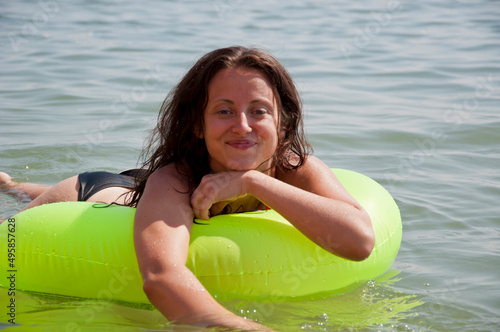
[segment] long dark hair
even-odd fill
[[[148,177],[156,170],[171,163],[175,163],[177,171],[185,177],[189,185],[189,193],[193,191],[200,182],[203,176],[210,173],[209,158],[204,139],[199,139],[197,134],[203,131],[203,113],[208,101],[208,86],[213,77],[222,69],[242,67],[257,70],[267,77],[277,99],[280,116],[280,125],[285,131],[284,137],[280,138],[273,165],[280,169],[295,169],[301,166],[312,149],[306,141],[303,128],[302,107],[300,97],[291,77],[284,67],[272,56],[258,49],[250,49],[239,46],[233,46],[212,51],[201,57],[169,94],[161,106],[157,124],[142,155],[146,157],[142,168],[146,170],[136,177],[137,186],[132,190],[132,199],[128,205],[136,206],[144,190]]]

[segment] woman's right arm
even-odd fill
[[[145,190],[137,207],[134,224],[134,244],[139,267],[143,280],[143,289],[151,303],[170,321],[179,324],[190,324],[200,326],[220,326],[241,329],[263,329],[261,325],[238,316],[232,313],[223,307],[214,299],[186,266],[191,227],[194,216],[191,206],[186,184],[181,180],[173,166],[167,166],[153,173],[148,180]]]

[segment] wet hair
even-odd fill
[[[174,163],[178,172],[186,178],[190,193],[197,187],[203,176],[210,173],[209,156],[204,140],[199,137],[204,125],[204,118],[203,114],[208,101],[208,87],[210,82],[220,70],[234,68],[246,68],[259,71],[268,79],[278,103],[280,129],[284,129],[284,135],[281,135],[272,165],[282,170],[289,170],[299,168],[304,162],[307,156],[312,150],[305,138],[303,127],[302,106],[299,94],[290,75],[282,65],[271,55],[258,49],[233,46],[214,50],[201,57],[169,94],[162,104],[158,118],[157,124],[151,135],[142,155],[146,159],[142,167],[147,170],[140,176],[136,178],[137,185],[132,191],[132,201],[128,204],[135,207],[144,190],[148,177],[158,169],[169,164]]]

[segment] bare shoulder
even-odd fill
[[[157,170],[150,175],[147,181],[143,194],[140,199],[137,208],[136,216],[148,215],[155,215],[155,218],[159,218],[163,219],[167,216],[173,216],[175,210],[181,209],[186,211],[191,209],[190,204],[190,196],[188,183],[183,175],[179,173],[174,165],[167,165]]]
[[[182,225],[191,224],[193,217],[193,213],[190,204],[190,198],[187,181],[184,178],[176,169],[175,165],[168,165],[153,172],[148,179],[143,194],[138,202],[135,219],[138,225],[142,224],[146,225],[156,221],[162,221],[158,225],[158,230],[164,226],[172,227],[172,225]]]
[[[278,179],[282,181],[306,190],[313,187],[317,184],[324,182],[326,180],[336,180],[335,176],[329,167],[317,157],[309,155],[305,160],[302,166],[297,169],[291,170],[287,170],[278,173]]]
[[[299,168],[295,170],[288,170],[280,174],[279,179],[289,184],[310,192],[323,196],[347,202],[355,206],[359,205],[343,186],[337,178],[329,166],[327,165],[318,158],[313,156],[308,156],[303,165]]]
[[[178,170],[174,164],[170,164],[161,168],[160,168],[151,174],[147,181],[146,190],[151,191],[149,190],[164,192],[169,189],[174,189],[179,192],[188,192],[188,183],[185,178]]]

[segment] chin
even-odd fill
[[[257,168],[257,166],[253,165],[243,165],[240,164],[236,165],[228,166],[227,169],[235,171],[244,171],[253,170]]]
[[[224,160],[214,161],[215,162],[211,165],[213,170],[232,171],[240,171],[257,170],[263,172],[267,170],[271,167],[271,163],[270,158],[264,159],[264,157],[250,157],[248,158],[228,158]]]
[[[265,162],[259,163],[252,162],[244,163],[230,163],[231,167],[227,167],[230,169],[236,171],[241,171],[256,170],[262,172],[264,172],[268,170],[271,166],[271,164],[269,164],[264,161]]]
[[[232,170],[239,171],[244,171],[256,169],[260,165],[254,161],[254,159],[251,160],[231,160],[226,163],[225,164],[227,168]]]

